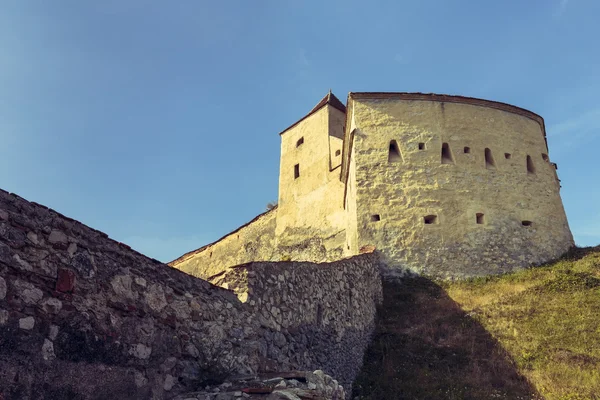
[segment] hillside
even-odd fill
[[[600,392],[600,247],[575,250],[555,263],[506,275],[459,282],[438,282],[422,278],[405,279],[401,282],[387,282],[384,286],[384,308],[379,310],[379,319],[373,342],[365,357],[365,365],[355,383],[355,395],[362,399],[562,399],[566,400],[597,399]]]

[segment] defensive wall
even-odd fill
[[[346,107],[330,92],[304,117],[281,132],[281,150],[278,208],[241,229],[238,241],[233,235],[174,260],[170,265],[206,279],[240,262],[288,259],[318,262],[356,255],[361,247],[375,245],[388,266],[434,276],[459,278],[500,273],[549,261],[560,256],[574,244],[560,196],[560,181],[548,150],[543,119],[537,114],[508,104],[459,96],[413,93],[349,93]],[[225,256],[210,259],[217,253]]]
[[[252,263],[226,271],[236,292],[217,287],[145,256],[95,230],[45,207],[0,190],[0,397],[6,400],[19,399],[164,399],[211,384],[232,375],[271,371],[321,369],[335,377],[348,389],[358,370],[374,324],[376,304],[382,300],[377,255],[370,253],[328,264],[288,262],[278,263]]]
[[[550,160],[542,118],[533,113],[507,104],[455,96],[390,93],[350,93],[349,98],[342,178],[346,183],[345,205],[349,215],[347,254],[356,254],[361,245],[374,245],[384,256],[387,264],[430,275],[446,277],[461,277],[494,274],[545,262],[560,256],[574,244],[559,193],[560,186],[554,165]]]

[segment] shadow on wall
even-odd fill
[[[508,354],[500,345],[479,323],[464,312],[445,292],[440,286],[427,279],[419,277],[406,279],[400,282],[384,282],[384,304],[378,311],[378,320],[372,343],[366,351],[363,368],[355,381],[353,395],[361,399],[490,399],[494,398],[525,399],[541,399],[536,391],[517,370]]]

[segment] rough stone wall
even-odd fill
[[[375,306],[381,295],[376,255],[369,254],[320,266],[304,263],[268,263],[249,266],[245,269],[259,281],[250,280],[247,301],[242,303],[232,291],[222,289],[144,256],[94,230],[44,207],[0,190],[0,398],[6,399],[164,399],[217,382],[229,375],[286,369],[314,370],[319,368],[333,375],[348,388],[358,368],[373,325]]]
[[[542,128],[538,121],[515,113],[476,105],[435,101],[360,98],[352,101],[350,120],[354,131],[352,147],[353,156],[347,202],[356,202],[358,247],[369,244],[374,245],[385,255],[388,264],[431,275],[461,277],[501,273],[517,268],[544,262],[559,256],[574,244],[559,194],[559,187],[553,166],[550,162]],[[396,140],[401,156],[389,162],[390,142]],[[442,159],[443,142],[448,144],[452,159]],[[485,148],[491,149],[494,165],[486,165]],[[534,165],[534,171],[528,172],[527,161],[528,154]],[[436,216],[434,223],[425,224],[424,216]],[[521,221],[531,221],[531,226],[524,226]],[[477,213],[484,214],[478,224]]]
[[[199,249],[188,253],[169,263],[170,265],[187,273],[205,279],[223,271],[228,267],[255,261],[278,261],[282,258],[278,251],[275,237],[276,215],[278,207],[260,215],[250,222],[215,242]]]

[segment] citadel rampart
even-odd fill
[[[431,275],[461,277],[500,273],[550,260],[561,255],[574,244],[559,194],[560,187],[554,165],[550,162],[542,117],[515,107],[493,102],[448,96],[397,94],[350,94],[347,119],[345,159],[342,175],[347,181],[346,208],[356,210],[351,217],[356,219],[349,225],[348,254],[356,254],[359,247],[370,243],[383,253],[388,264]]]
[[[375,306],[381,299],[381,285],[376,254],[366,254],[329,264],[294,263],[254,263],[227,271],[243,302],[231,291],[220,288],[142,255],[101,233],[45,207],[0,190],[0,397],[6,400],[47,398],[80,400],[117,398],[138,399],[160,399],[196,389],[229,375],[292,369],[321,369],[337,378],[348,388],[360,366],[362,355],[374,325]]]
[[[244,227],[249,234],[246,242],[225,240],[212,245],[230,258],[209,259],[210,249],[205,247],[173,261],[170,265],[199,276],[209,277],[239,262],[284,259],[314,261],[333,260],[358,254],[361,247],[373,245],[379,250],[388,266],[440,277],[467,277],[501,273],[545,262],[560,256],[574,244],[559,193],[560,187],[555,165],[550,159],[543,120],[539,115],[512,105],[468,97],[415,93],[349,93],[346,107],[330,92],[304,117],[281,133],[281,153],[278,208],[272,211],[269,234],[260,233],[260,221]],[[251,253],[243,250],[247,243],[251,246],[264,241],[275,247]]]

